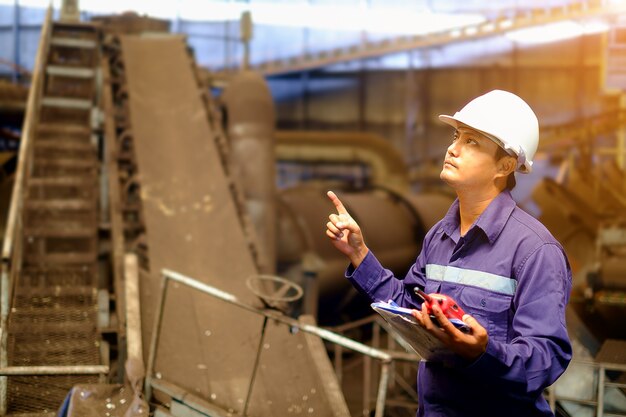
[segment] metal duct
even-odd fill
[[[374,185],[381,186],[392,189],[402,194],[409,190],[409,182],[408,173],[405,162],[395,148],[387,141],[375,134],[362,132],[334,132],[312,131],[279,131],[275,133],[276,141],[276,155],[278,160],[289,161],[350,163],[358,162],[368,165],[372,171],[372,181]]]
[[[273,100],[266,82],[259,74],[244,71],[233,77],[224,93],[224,99],[227,107],[228,133],[231,145],[234,176],[242,184],[248,210],[258,235],[261,267],[263,273],[273,273],[275,268],[275,192],[275,176],[274,131],[275,116]]]

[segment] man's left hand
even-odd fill
[[[417,310],[413,310],[413,315],[421,325],[455,353],[469,360],[475,360],[486,351],[488,340],[488,334],[486,329],[475,319],[471,316],[467,314],[463,316],[463,320],[470,328],[470,333],[464,333],[455,327],[443,313],[437,303],[433,303],[432,308],[433,314],[439,323],[439,326],[433,323],[429,315]]]

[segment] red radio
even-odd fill
[[[437,303],[444,315],[449,319],[457,319],[462,321],[465,313],[451,297],[437,293],[427,294],[418,288],[413,289],[417,295],[421,297],[424,301],[422,305],[422,311],[432,316],[433,315],[432,308],[433,304]]]

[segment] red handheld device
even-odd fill
[[[442,312],[448,318],[454,318],[462,321],[465,313],[452,298],[443,294],[436,293],[428,294],[416,287],[413,291],[424,300],[422,311],[425,311],[427,314],[432,315],[432,306],[435,302],[439,305]]]

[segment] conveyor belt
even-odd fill
[[[130,120],[141,186],[141,196],[147,234],[150,274],[141,282],[144,353],[146,358],[160,281],[159,270],[166,268],[182,273],[234,294],[246,303],[259,303],[245,287],[245,279],[257,272],[244,235],[214,140],[214,131],[209,122],[193,72],[194,65],[181,38],[150,39],[127,36],[121,41],[129,99]],[[155,367],[156,377],[176,385],[226,410],[241,413],[251,377],[262,324],[262,318],[188,289],[174,286],[168,293],[158,354]],[[266,332],[259,368],[249,408],[249,416],[280,416],[295,412],[316,416],[348,415],[345,404],[333,404],[325,390],[326,378],[315,366],[314,353],[302,334],[291,335],[287,328],[270,323]]]

